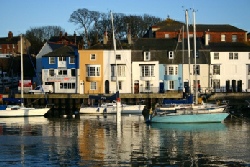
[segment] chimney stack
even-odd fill
[[[104,33],[103,40],[103,44],[107,44],[108,40],[108,36],[107,29]]]
[[[10,30],[8,33],[8,37],[9,39],[13,38],[13,34]]]

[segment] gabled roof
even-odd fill
[[[11,38],[6,37],[0,38],[0,44],[17,44],[20,39],[20,36],[16,36]]]
[[[216,43],[209,43],[209,48],[210,48],[212,52],[231,52],[229,51],[236,52],[250,52],[250,46],[244,43],[238,42],[220,42]]]
[[[132,50],[175,50],[175,49],[177,45],[177,39],[170,39],[164,38],[166,39],[148,38],[141,38],[134,42],[134,44],[132,46]]]
[[[42,56],[43,57],[66,57],[75,56],[75,49],[77,49],[76,46],[69,45],[66,45],[62,46],[59,48],[49,53]]]
[[[196,24],[196,31],[199,32],[203,32],[207,31],[214,32],[247,32],[244,30],[228,24]],[[156,31],[158,32],[171,31],[169,32],[178,31],[183,27],[183,24],[185,29],[186,29],[186,27],[185,23],[177,22],[171,24],[167,23],[164,24],[164,21],[163,23],[161,22],[156,25],[159,29]],[[189,31],[193,32],[193,26],[191,23],[189,26]]]

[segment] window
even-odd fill
[[[165,38],[170,38],[170,35],[169,34],[165,34]]]
[[[97,88],[97,83],[95,82],[91,82],[90,85],[90,89],[92,90],[96,90]]]
[[[144,61],[146,61],[150,60],[150,53],[151,52],[147,51],[145,52],[144,53]]]
[[[220,80],[218,79],[213,79],[213,88],[215,89],[219,89],[220,87]]]
[[[66,61],[66,57],[58,57],[59,61]]]
[[[75,89],[75,83],[60,83],[60,89]]]
[[[250,80],[248,80],[248,89],[250,89]]]
[[[249,76],[250,74],[250,65],[247,65],[248,73]]]
[[[237,42],[237,35],[233,34],[235,35],[232,35],[232,42]]]
[[[70,56],[70,62],[69,60],[70,64],[74,64],[75,62],[75,56]]]
[[[169,67],[168,70],[168,75],[173,75],[174,73],[174,68],[173,67]]]
[[[65,70],[58,70],[58,75],[67,75],[67,69],[63,69]]]
[[[118,89],[121,90],[122,90],[122,81],[118,81]]]
[[[121,60],[121,55],[119,54],[117,55],[116,56],[116,60]]]
[[[76,69],[71,69],[71,76],[76,76]]]
[[[55,57],[49,57],[49,64],[55,64]]]
[[[174,88],[174,82],[175,81],[171,80],[169,82],[169,90],[173,90]]]
[[[214,54],[214,59],[219,60],[219,53],[217,52],[215,53]]]
[[[178,67],[175,67],[175,75],[178,75]]]
[[[193,65],[193,75],[197,75],[195,74],[200,75],[200,65],[196,65],[196,68],[195,65]]]
[[[150,90],[150,81],[145,81],[145,90]]]
[[[233,58],[233,53],[229,53],[229,60],[232,60]]]
[[[169,51],[169,59],[173,59],[174,57],[174,52],[173,51]]]
[[[238,53],[234,53],[234,59],[237,60],[238,58]]]
[[[208,41],[212,40],[211,39],[211,35],[209,34],[207,34]]]
[[[250,52],[248,55],[248,59],[250,59]]]
[[[87,67],[87,76],[90,77],[95,77],[100,76],[100,66],[90,65],[88,66]]]
[[[126,65],[117,65],[118,78],[119,77],[126,77]],[[111,76],[114,77],[116,76],[116,65],[111,65]]]
[[[141,76],[144,77],[154,77],[155,76],[154,73],[154,65],[142,65],[141,68]]]
[[[226,37],[225,34],[221,34],[221,41],[226,41]]]
[[[213,65],[213,75],[220,75],[220,65]]]
[[[13,44],[12,43],[12,48],[15,49],[15,45]]]
[[[49,76],[54,76],[54,69],[49,69]]]
[[[96,55],[95,54],[91,54],[90,56],[90,60],[95,60],[96,59]]]

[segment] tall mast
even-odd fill
[[[20,47],[21,53],[21,107],[24,107],[24,102],[23,87],[23,76],[24,78],[23,73],[23,47],[22,34],[20,36],[21,49]]]
[[[188,49],[188,56],[189,64],[188,69],[189,75],[188,73],[189,77],[189,91],[191,95],[192,91],[191,86],[190,71],[190,44],[189,33],[188,18],[188,10],[186,10],[185,13],[186,23],[187,35]]]
[[[195,103],[198,104],[198,87],[197,76],[197,72],[196,57],[196,29],[195,16],[195,12],[193,9],[193,32],[194,48],[194,56],[195,70],[194,69],[195,73]]]

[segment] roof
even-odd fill
[[[42,56],[43,57],[60,57],[58,56],[62,57],[66,57],[75,56],[75,52],[76,46],[67,45],[63,45],[65,46],[62,46],[59,48],[49,53]]]
[[[231,25],[227,24],[196,24],[196,31],[201,32],[209,31],[212,32],[247,32],[244,30]],[[160,23],[159,23],[155,26],[159,27],[158,32],[169,31],[178,31],[182,28],[183,24],[185,29],[186,29],[185,23],[177,22],[171,24],[162,22]],[[191,23],[189,26],[189,31],[193,32],[193,26]]]
[[[0,44],[17,44],[20,39],[20,36],[16,36],[11,38],[7,37],[0,38]]]
[[[216,43],[209,43],[209,47],[213,53],[214,52],[216,51],[219,52],[231,52],[229,51],[236,52],[250,52],[250,46],[244,43],[238,42],[220,42]]]

